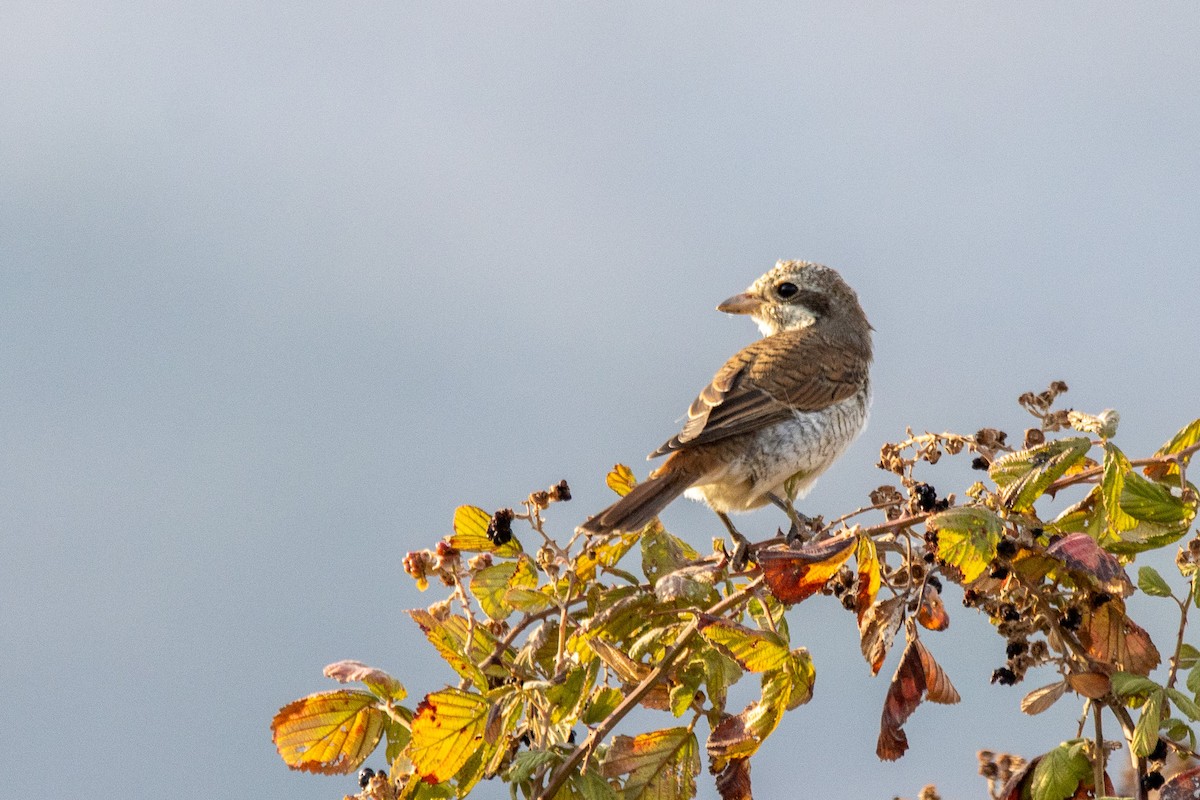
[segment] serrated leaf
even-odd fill
[[[452,616],[444,620],[439,620],[425,610],[413,609],[408,612],[446,663],[462,677],[474,682],[477,686],[486,687],[487,681],[483,673],[475,663],[486,658],[492,651],[488,644],[494,641],[494,637],[481,627],[476,626],[473,635],[468,633],[470,624],[463,618]],[[469,638],[472,644],[469,657],[463,655]]]
[[[1159,685],[1145,677],[1127,672],[1115,672],[1110,677],[1113,692],[1118,698],[1127,699],[1145,696],[1160,689]]]
[[[1065,692],[1068,683],[1061,680],[1052,684],[1038,688],[1028,693],[1022,700],[1020,706],[1022,712],[1031,715],[1039,714],[1051,707]]]
[[[1075,533],[1063,537],[1047,548],[1046,555],[1063,563],[1070,572],[1077,576],[1082,575],[1087,577],[1097,586],[1105,591],[1123,598],[1133,593],[1133,585],[1121,564],[1114,556],[1100,547],[1095,540],[1085,533]]]
[[[1147,566],[1139,567],[1137,583],[1139,589],[1150,596],[1168,597],[1172,595],[1171,588],[1159,573],[1153,567]]]
[[[604,774],[610,778],[627,775],[622,796],[628,800],[691,800],[695,793],[695,778],[700,768],[697,740],[693,732],[684,726],[642,734],[635,737],[615,736],[601,766]]]
[[[1156,748],[1158,741],[1158,733],[1161,722],[1161,716],[1163,700],[1163,692],[1159,691],[1150,693],[1141,709],[1141,714],[1135,728],[1131,744],[1132,750],[1136,755],[1144,757],[1149,755]]]
[[[1166,691],[1171,701],[1178,710],[1193,721],[1200,721],[1200,707],[1193,698],[1189,697],[1175,688],[1167,688]]]
[[[493,516],[479,507],[463,505],[457,508],[454,515],[453,525],[455,533],[445,539],[449,544],[459,550],[470,552],[490,552],[503,557],[514,557],[522,552],[522,547],[515,536],[502,545],[497,545],[486,535]]]
[[[597,687],[592,693],[580,721],[587,725],[594,725],[608,716],[624,700],[624,693],[618,689],[611,687]]]
[[[637,482],[633,472],[628,466],[619,463],[614,465],[613,469],[606,475],[606,483],[609,488],[622,497],[628,494],[633,489]]]
[[[1160,663],[1161,657],[1147,632],[1127,617],[1123,602],[1115,598],[1095,609],[1085,609],[1083,621],[1078,631],[1080,640],[1091,657],[1126,672],[1146,676]]]
[[[995,460],[989,468],[989,474],[1001,490],[1001,496],[1007,508],[1017,511],[1028,511],[1032,509],[1033,503],[1051,484],[1084,459],[1091,446],[1090,440],[1084,436],[1054,440],[1033,448],[1008,454]]]
[[[736,624],[725,618],[701,615],[698,630],[708,641],[731,657],[744,669],[759,673],[780,668],[790,656],[788,645],[775,633],[755,630]]]
[[[759,552],[758,559],[767,585],[773,595],[782,603],[791,604],[799,602],[816,593],[832,578],[855,551],[858,536],[857,529],[851,529],[822,540],[809,543],[794,549],[773,549]]]
[[[958,507],[939,513],[926,520],[926,527],[937,532],[938,542],[938,557],[963,572],[964,583],[970,583],[982,575],[996,554],[996,548],[1000,540],[1003,528],[1002,520],[991,510],[981,507]]]
[[[488,617],[494,620],[506,619],[513,609],[505,600],[504,596],[509,587],[509,581],[517,571],[517,562],[507,562],[481,568],[470,579],[470,590],[479,602],[481,608]]]
[[[582,800],[618,800],[618,793],[594,769],[584,773],[576,772],[569,777],[569,784]]]
[[[641,535],[640,531],[616,536],[605,543],[599,545],[593,544],[586,548],[575,560],[575,573],[582,582],[588,583],[594,580],[598,567],[613,568],[640,539]]]
[[[681,539],[660,529],[653,529],[641,536],[642,564],[643,572],[653,587],[661,576],[668,574],[693,563],[700,557],[697,551]]]
[[[1105,453],[1102,479],[1100,488],[1107,522],[1111,530],[1118,532],[1130,530],[1136,526],[1137,520],[1120,508],[1120,499],[1125,486],[1125,478],[1132,468],[1129,461],[1119,449],[1109,441],[1104,444]]]
[[[946,703],[958,702],[959,696],[941,667],[910,630],[910,638],[888,689],[883,708],[876,753],[880,759],[891,761],[900,758],[908,748],[908,739],[902,727],[926,695],[931,702]]]
[[[1183,643],[1179,649],[1179,656],[1178,667],[1181,669],[1190,669],[1200,662],[1200,650],[1189,644]]]
[[[360,766],[376,747],[383,733],[388,717],[379,706],[380,700],[372,693],[354,690],[341,690],[310,695],[282,707],[271,723],[274,741],[281,757],[291,769],[324,774],[346,774]]]
[[[1030,778],[1031,800],[1065,800],[1075,795],[1080,784],[1090,776],[1092,767],[1081,741],[1063,743],[1043,755],[1036,765]]]
[[[483,736],[490,706],[489,702],[480,695],[452,688],[428,694],[417,707],[412,724],[409,754],[416,771],[426,783],[443,783],[458,773],[479,748],[484,747]]]
[[[1135,519],[1157,524],[1171,525],[1189,522],[1193,513],[1192,509],[1163,486],[1143,478],[1135,473],[1130,472],[1126,477],[1120,500],[1120,508]]]
[[[590,691],[598,673],[600,665],[599,660],[593,660],[586,666],[576,667],[568,671],[566,677],[560,682],[555,683],[546,690],[545,697],[550,705],[550,724],[557,724],[574,715],[584,696]]]
[[[1189,672],[1185,684],[1189,691],[1193,692],[1194,695],[1200,695],[1200,666],[1195,666]]]
[[[506,603],[512,606],[515,610],[530,614],[537,614],[551,607],[554,602],[543,592],[531,589],[519,588],[510,588],[505,591],[504,597]]]
[[[1180,452],[1200,442],[1200,419],[1196,419],[1186,425],[1155,453],[1156,457],[1170,456]],[[1144,472],[1149,478],[1160,479],[1179,474],[1178,464],[1171,462],[1162,464],[1152,464],[1145,467]]]

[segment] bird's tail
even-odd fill
[[[594,534],[632,532],[640,530],[696,481],[690,470],[678,468],[669,461],[645,481],[636,485],[628,494],[578,527],[579,531]]]

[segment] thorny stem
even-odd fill
[[[547,786],[538,796],[539,800],[547,800],[554,797],[563,784],[578,765],[641,700],[662,678],[699,628],[700,616],[698,615],[684,629],[675,643],[665,654],[658,664],[606,719],[590,732],[586,740],[574,749],[568,758],[555,769]],[[761,576],[736,593],[725,598],[705,611],[706,615],[717,616],[749,599],[763,582]]]
[[[1192,603],[1194,588],[1195,574],[1188,585],[1190,590],[1183,599],[1174,598],[1180,608],[1180,617],[1174,653],[1171,659],[1166,687],[1173,688],[1176,682],[1189,609]]]

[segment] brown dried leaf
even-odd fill
[[[919,639],[914,639],[920,658],[921,665],[925,675],[927,698],[930,702],[942,704],[957,704],[961,698],[941,666],[928,651]]]
[[[1090,699],[1099,699],[1105,696],[1111,689],[1111,679],[1102,672],[1086,672],[1084,673],[1074,673],[1068,676],[1067,680],[1071,688],[1079,694]]]
[[[868,609],[860,623],[860,646],[865,659],[872,669],[872,674],[877,675],[884,662],[903,619],[904,599],[901,595],[875,603]]]
[[[717,773],[715,777],[716,786],[722,800],[752,800],[750,773],[751,764],[749,758],[737,758],[729,761],[725,768]]]
[[[1038,688],[1028,693],[1021,702],[1020,707],[1023,713],[1034,715],[1041,713],[1049,708],[1064,694],[1068,684],[1061,680],[1052,684]]]
[[[374,693],[382,698],[397,702],[402,701],[407,695],[407,691],[399,681],[384,671],[354,660],[344,660],[325,666],[324,675],[341,683],[360,682],[367,686]]]
[[[1146,631],[1126,616],[1124,602],[1114,598],[1097,608],[1085,610],[1083,621],[1078,631],[1080,640],[1091,657],[1113,669],[1146,676],[1160,663],[1161,657]]]

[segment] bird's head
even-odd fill
[[[824,328],[843,329],[848,334],[869,338],[870,327],[855,293],[836,271],[828,267],[810,262],[780,260],[772,269],[757,280],[744,292],[729,298],[719,305],[717,310],[735,314],[747,314],[755,320],[765,337],[783,331],[802,329],[820,323]]]

